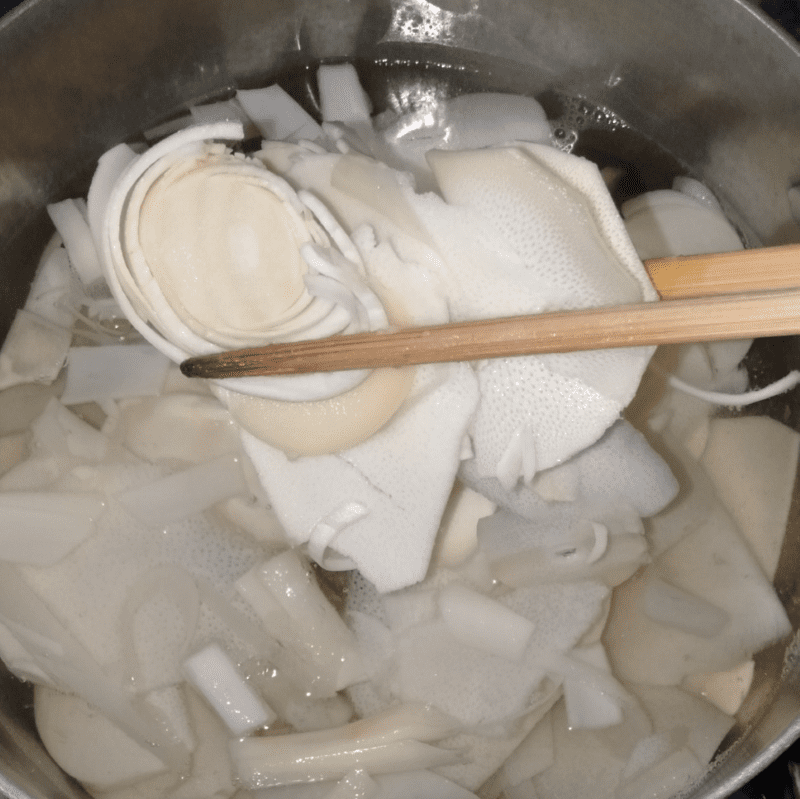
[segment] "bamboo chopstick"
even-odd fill
[[[190,358],[180,366],[186,376],[214,378],[259,375],[279,375],[452,361],[467,361],[498,357],[646,345],[800,334],[800,244],[781,247],[747,250],[739,252],[646,261],[645,266],[664,301],[410,328],[392,332],[367,333],[259,347]]]

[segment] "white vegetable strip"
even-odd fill
[[[353,769],[363,769],[374,775],[450,765],[460,761],[460,753],[441,749],[413,740],[403,740],[381,745],[365,744],[344,740],[333,745],[308,749],[305,744],[288,741],[295,736],[271,736],[242,739],[231,743],[231,753],[236,773],[243,785],[250,788],[258,788],[312,781],[340,779]]]
[[[235,495],[249,492],[237,458],[226,455],[209,462],[181,471],[151,483],[124,491],[116,495],[121,504],[135,517],[147,524],[154,525],[165,524],[183,519],[208,508],[217,502]]]
[[[102,252],[103,228],[103,217],[113,188],[117,180],[125,170],[137,157],[136,153],[126,144],[119,144],[102,155],[99,160],[87,196],[87,203],[88,221],[98,254]]]
[[[337,691],[366,677],[354,636],[333,607],[325,597],[305,564],[295,552],[290,550],[253,569],[237,581],[236,586],[238,592],[257,613],[270,633],[300,656],[314,664],[324,682],[331,681]]]
[[[71,330],[55,325],[50,321],[26,310],[19,309],[0,351],[0,390],[25,382],[52,383],[58,375],[67,355],[71,338]]]
[[[321,65],[317,72],[317,80],[320,97],[321,115],[325,122],[370,122],[371,103],[360,83],[355,68],[352,64]]]
[[[513,661],[521,661],[534,630],[534,626],[531,621],[484,595],[460,585],[450,584],[442,590],[439,599],[439,607],[447,628],[457,640],[464,644]]]
[[[713,638],[721,632],[731,618],[726,611],[707,601],[678,588],[657,577],[649,582],[643,597],[645,615],[653,621],[680,629],[691,634],[706,638]]]
[[[0,597],[0,621],[7,626],[40,667],[61,690],[78,694],[110,718],[136,741],[149,749],[155,744],[160,758],[180,768],[185,768],[188,753],[174,743],[176,739],[140,707],[134,704],[130,695],[120,690],[118,682],[109,678],[86,649],[54,615],[38,595],[28,585],[14,566],[0,562],[0,583],[3,587]]]
[[[703,390],[684,382],[674,375],[669,375],[667,379],[670,385],[683,392],[715,404],[726,406],[741,407],[753,404],[782,394],[800,384],[800,370],[793,370],[782,378],[761,389],[735,394]]]
[[[246,113],[266,139],[283,140],[290,137],[297,138],[314,139],[321,135],[322,131],[320,127],[312,117],[278,85],[274,85],[261,89],[237,91],[236,98]]]
[[[278,717],[258,696],[245,681],[234,664],[218,644],[211,644],[184,661],[183,668],[185,676],[203,695],[234,735],[244,735],[258,728],[268,726]]]
[[[27,491],[0,493],[0,560],[39,566],[48,566],[58,562],[95,531],[95,521],[104,510],[105,502],[101,495]]]
[[[119,345],[76,347],[69,348],[66,385],[61,400],[65,405],[130,397],[153,396],[160,394],[170,366],[170,360],[149,344]]]
[[[376,799],[379,795],[380,789],[377,783],[364,771],[360,769],[355,769],[343,777],[330,792],[325,794],[325,799]]]
[[[102,270],[94,240],[88,224],[75,201],[70,199],[47,206],[47,211],[63,240],[69,256],[71,263],[84,285],[88,286],[103,277]]]

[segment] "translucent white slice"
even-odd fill
[[[790,626],[780,601],[724,509],[718,503],[709,517],[692,532],[666,551],[642,573],[616,589],[605,635],[608,652],[616,673],[627,680],[658,685],[677,685],[689,674],[730,668],[789,633]],[[646,593],[653,579],[663,579],[675,586],[710,603],[728,614],[729,621],[716,636],[705,638],[651,621],[644,610]]]
[[[683,193],[669,190],[661,190],[643,194],[623,204],[622,209],[625,225],[637,251],[642,259],[680,255],[734,251],[742,249],[741,239],[722,213]]]
[[[26,433],[13,433],[8,435],[0,436],[0,477],[29,456],[28,437]]]
[[[565,675],[563,686],[564,698],[567,711],[567,718],[570,729],[596,729],[614,726],[623,721],[622,704],[624,691],[609,690],[608,685],[614,685],[611,670],[602,645],[598,643],[588,647],[576,648],[571,651],[570,658],[588,667],[577,669]]]
[[[320,106],[322,118],[325,122],[336,121],[348,123],[370,121],[371,104],[359,81],[355,67],[351,64],[341,64],[339,65],[322,65],[317,71],[317,83],[320,96]]]
[[[676,687],[625,684],[631,693],[637,697],[653,722],[655,732],[671,734],[678,742],[678,746],[684,746],[695,755],[703,765],[707,764],[734,723],[734,718],[715,707],[712,703]]]
[[[0,351],[0,390],[25,382],[52,383],[58,375],[66,358],[71,338],[71,330],[56,325],[44,318],[20,308],[17,312]]]
[[[611,799],[615,797],[618,784],[627,759],[619,756],[608,746],[598,746],[598,737],[602,741],[610,731],[584,730],[569,730],[564,703],[559,701],[552,710],[553,727],[554,763],[532,779],[539,799],[572,799],[583,796],[590,796],[594,799]]]
[[[103,495],[87,494],[27,492],[0,492],[0,559],[11,562],[45,566],[57,563],[95,531],[95,522],[106,506]]]
[[[201,696],[186,686],[186,701],[197,743],[193,753],[191,772],[171,794],[169,799],[194,799],[199,796],[231,796],[235,790],[232,779],[232,767],[228,748],[229,732],[219,718],[210,708]]]
[[[80,210],[75,200],[70,199],[57,203],[48,205],[47,209],[52,221],[62,238],[70,258],[70,262],[84,285],[89,286],[98,280],[102,278],[103,274],[94,240],[88,224]]]
[[[474,376],[469,366],[463,365],[419,368],[407,403],[382,430],[360,445],[334,455],[304,457],[291,461],[282,453],[244,433],[242,440],[286,532],[296,544],[306,541],[317,522],[348,502],[357,502],[369,512],[341,532],[331,544],[334,551],[351,559],[380,592],[395,590],[422,580],[425,576],[437,529],[458,467],[462,438],[478,397]],[[437,436],[430,437],[430,429],[437,429]]]
[[[236,98],[249,118],[254,122],[265,139],[272,140],[283,140],[291,137],[297,139],[314,139],[321,135],[321,129],[314,119],[278,85],[275,84],[266,88],[237,91]]]
[[[23,681],[45,686],[55,687],[55,683],[51,677],[43,671],[29,651],[20,643],[8,627],[4,624],[0,624],[0,657],[10,672]]]
[[[695,674],[687,676],[681,684],[682,688],[716,705],[722,711],[731,716],[737,713],[747,695],[753,680],[755,664],[753,660],[748,660],[740,665],[725,671],[702,674]]]
[[[319,681],[331,684],[335,692],[366,677],[354,636],[322,592],[304,560],[293,550],[288,550],[249,571],[236,582],[236,590],[254,610],[270,633],[279,641],[313,664]]]
[[[397,705],[380,714],[329,730],[237,740],[230,744],[236,775],[245,786],[252,788],[275,786],[307,781],[340,779],[354,768],[362,768],[372,775],[420,769],[454,762],[460,758],[457,753],[436,748],[420,742],[439,740],[453,731],[453,722],[434,708],[417,705]]]
[[[529,779],[552,765],[554,757],[553,729],[552,716],[549,714],[540,720],[505,763],[501,769],[503,785],[513,786]]]
[[[211,397],[194,394],[179,393],[124,403],[121,408],[121,416],[117,434],[127,447],[138,456],[151,462],[177,460],[197,463],[225,455],[233,455],[239,451],[240,445],[236,429],[230,416],[223,406]]]
[[[185,660],[182,666],[186,677],[201,693],[234,735],[241,736],[271,724],[277,717],[273,710],[257,695],[244,679],[228,655],[216,644],[211,644]]]
[[[79,781],[100,790],[164,772],[167,766],[154,752],[141,746],[98,710],[81,698],[40,685],[36,687],[34,698],[36,726],[48,752],[65,771]]]
[[[480,494],[457,481],[444,512],[432,562],[439,566],[459,566],[477,549],[477,524],[479,519],[489,516],[496,510],[496,504]]]
[[[379,790],[378,784],[364,771],[360,769],[354,769],[337,782],[335,786],[326,794],[326,799],[374,799],[378,796]]]
[[[756,558],[770,580],[774,577],[784,537],[796,474],[800,444],[800,435],[789,427],[767,417],[744,417],[728,419],[713,419],[710,424],[709,439],[700,463],[708,474],[720,498],[735,520],[751,547]]]
[[[475,799],[475,794],[446,778],[434,772],[426,770],[417,770],[394,774],[376,775],[375,779],[380,791],[379,795],[380,799],[410,799],[410,797],[426,797],[426,799]]]
[[[238,458],[226,455],[165,477],[151,483],[126,490],[118,494],[116,498],[130,513],[147,525],[161,525],[181,520],[207,509],[217,502],[235,495],[249,493]]]
[[[63,247],[54,247],[47,256],[43,256],[24,306],[25,310],[38,315],[58,326],[70,328],[75,320],[71,309],[70,296],[74,292],[73,278],[67,253]]]
[[[653,766],[638,773],[631,779],[623,783],[617,793],[618,799],[638,799],[644,795],[653,799],[668,799],[678,794],[703,774],[705,767],[692,752],[684,748],[671,754]]]
[[[534,630],[533,623],[486,596],[460,585],[452,584],[442,589],[439,598],[439,610],[450,633],[460,642],[506,659],[519,662],[524,654]]]
[[[682,630],[688,633],[706,638],[712,638],[718,635],[729,621],[729,614],[715,605],[678,588],[655,576],[650,580],[643,597],[645,614],[653,621]]]
[[[149,344],[71,347],[68,354],[67,379],[61,402],[68,405],[140,396],[154,396],[160,394],[170,363],[169,359]]]

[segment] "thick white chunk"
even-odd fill
[[[237,457],[225,455],[212,461],[206,462],[160,479],[119,493],[116,498],[131,514],[146,524],[160,525],[181,520],[205,510],[221,500],[240,494],[248,494],[248,489]]]
[[[95,531],[95,522],[105,508],[104,496],[93,494],[26,492],[0,492],[0,559],[17,563],[24,563],[39,566],[47,566],[58,562]]]
[[[183,669],[187,679],[205,698],[234,735],[244,735],[272,723],[278,717],[249,686],[227,654],[217,644],[212,644],[186,659],[183,664]]]
[[[0,389],[27,382],[52,383],[58,375],[66,359],[72,334],[69,329],[57,326],[48,320],[28,311],[20,309],[17,313],[0,350]]]
[[[34,704],[37,729],[49,753],[67,773],[92,787],[106,789],[117,784],[151,776],[166,771],[166,766],[154,752],[141,746],[99,711],[81,698],[40,685],[36,687]]]
[[[800,434],[785,425],[766,417],[744,417],[728,419],[715,419],[711,421],[708,444],[700,462],[708,474],[721,500],[737,523],[768,579],[774,577],[785,533],[795,480],[800,449]]]
[[[70,348],[68,355],[67,380],[61,400],[63,404],[68,405],[94,401],[101,402],[106,400],[140,396],[155,396],[161,392],[170,363],[169,359],[149,344],[134,344],[81,347]]]

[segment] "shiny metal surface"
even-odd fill
[[[773,29],[751,4],[738,0],[435,0],[30,0],[0,21],[0,338],[23,301],[41,248],[51,230],[43,206],[84,190],[94,161],[105,149],[196,101],[268,82],[276,74],[324,59],[358,58],[438,65],[492,87],[538,95],[554,89],[610,108],[712,186],[751,243],[774,244],[800,240],[785,192],[800,179],[800,54],[793,40]],[[758,679],[743,711],[742,737],[690,796],[721,799],[756,774],[800,736],[800,654],[780,646],[758,658]],[[27,690],[9,678],[0,682],[0,793],[15,799],[74,799],[86,794],[54,766],[35,739]],[[790,537],[776,580],[796,629],[800,629],[800,507],[793,510]],[[754,377],[796,366],[800,359],[795,340],[764,343],[753,362]],[[800,429],[800,398],[772,402],[766,411]]]

